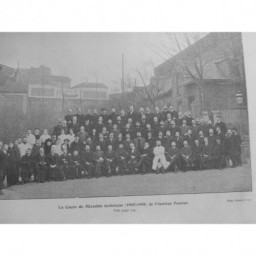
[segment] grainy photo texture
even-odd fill
[[[239,192],[252,191],[246,83],[242,37],[240,33],[169,33],[0,33],[0,199],[45,199],[160,195]]]

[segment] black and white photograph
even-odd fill
[[[252,180],[245,62],[242,33],[236,32],[139,32],[57,33],[21,32],[5,33],[1,32],[0,38],[0,200],[79,198],[141,196],[219,193],[252,192]]]

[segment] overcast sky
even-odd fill
[[[87,81],[92,82],[104,82],[112,91],[120,87],[121,69],[121,54],[124,53],[125,59],[125,75],[136,78],[139,86],[140,80],[136,75],[136,68],[142,70],[146,69],[148,73],[152,72],[152,63],[157,65],[164,61],[153,52],[151,45],[158,45],[165,39],[165,34],[161,33],[0,33],[0,63],[16,68],[18,60],[21,68],[37,67],[42,64],[51,68],[54,75],[68,75],[72,80],[72,86],[78,83]]]

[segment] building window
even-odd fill
[[[102,91],[83,91],[83,93],[82,97],[85,99],[106,99],[107,97],[107,96],[106,92]]]
[[[30,95],[31,96],[41,97],[43,96],[48,97],[52,97],[56,96],[54,94],[54,89],[46,88],[42,89],[44,88],[31,88]]]

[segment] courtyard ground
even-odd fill
[[[79,197],[83,198],[88,197],[111,196],[157,195],[180,194],[202,193],[229,192],[252,191],[252,181],[250,164],[246,164],[241,167],[233,168],[228,168],[221,170],[214,170],[194,171],[160,174],[149,174],[141,175],[141,174],[122,176],[102,177],[98,178],[61,181],[58,182],[34,183],[13,186],[3,190],[0,195],[0,199],[37,199],[60,198],[72,198]]]

